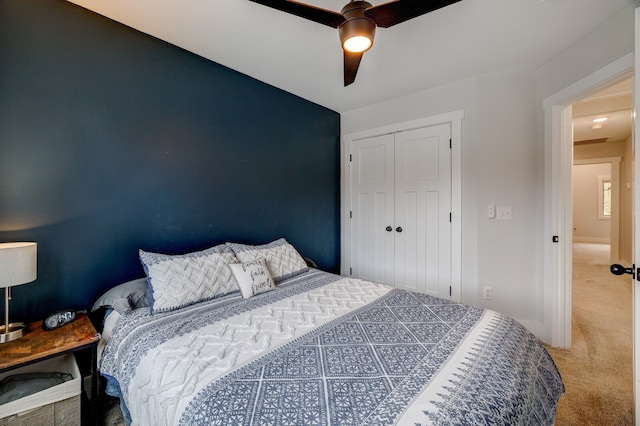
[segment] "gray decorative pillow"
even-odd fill
[[[237,258],[243,263],[261,258],[265,259],[270,273],[275,283],[307,271],[308,269],[306,262],[293,246],[287,242],[283,237],[268,244],[255,246],[235,243],[227,243],[228,246],[232,248]]]
[[[255,260],[243,263],[230,264],[233,273],[239,285],[243,298],[248,298],[261,293],[273,290],[276,288],[274,281],[270,275],[264,258],[260,258]]]
[[[108,308],[112,308],[122,315],[127,312],[142,307],[148,307],[149,305],[147,298],[148,284],[146,278],[140,278],[116,286],[104,293],[93,305],[92,312],[103,306]]]
[[[139,251],[141,261],[147,274],[149,286],[147,297],[151,306],[152,312],[163,312],[172,310],[202,301],[212,299],[223,296],[237,290],[238,286],[228,264],[238,262],[232,250],[224,245],[219,245],[203,251],[180,255],[170,255]]]

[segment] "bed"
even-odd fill
[[[100,349],[100,371],[107,381],[107,393],[119,397],[126,423],[136,425],[290,425],[413,424],[468,425],[494,424],[553,425],[557,402],[565,389],[552,358],[534,336],[516,321],[496,312],[357,279],[335,275],[310,267],[286,239],[259,246],[228,243],[200,252],[175,256],[139,251],[147,277],[115,287],[95,302],[94,309],[107,309]]]

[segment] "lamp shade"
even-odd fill
[[[15,286],[31,282],[37,278],[37,244],[33,242],[15,242],[11,243],[0,243],[0,288]]]

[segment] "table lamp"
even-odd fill
[[[10,287],[25,284],[34,281],[37,276],[37,244],[33,242],[13,242],[11,243],[0,243],[0,288],[4,288],[5,308],[4,326],[0,326],[0,344],[8,342],[22,337],[25,323],[9,323],[9,302],[11,298]]]

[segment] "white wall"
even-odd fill
[[[583,78],[626,55],[633,52],[634,42],[634,7],[629,7],[621,11],[561,54],[538,69],[537,89],[541,100],[554,94]],[[640,6],[640,1],[636,1],[636,7]]]
[[[458,110],[464,110],[462,137],[462,265],[462,301],[492,308],[513,316],[548,342],[549,336],[545,304],[552,303],[545,297],[543,246],[551,241],[551,235],[544,235],[545,169],[543,99],[579,79],[632,51],[633,47],[633,7],[616,16],[558,57],[538,70],[501,71],[476,76],[342,114],[341,131],[343,135],[378,127]],[[485,213],[487,204],[512,206],[513,221],[487,220]],[[483,286],[493,286],[494,300],[484,300],[481,295]]]
[[[621,157],[620,165],[619,216],[618,260],[612,259],[622,264],[632,263],[632,199],[631,188],[633,159],[632,152],[632,140],[630,136],[625,142],[612,142],[581,145],[575,146],[574,151],[574,161],[613,157]]]
[[[611,178],[611,163],[601,163],[597,164],[579,164],[573,166],[573,240],[575,242],[611,243],[611,218],[600,218],[598,212],[599,204],[599,185],[598,176],[605,176]]]

